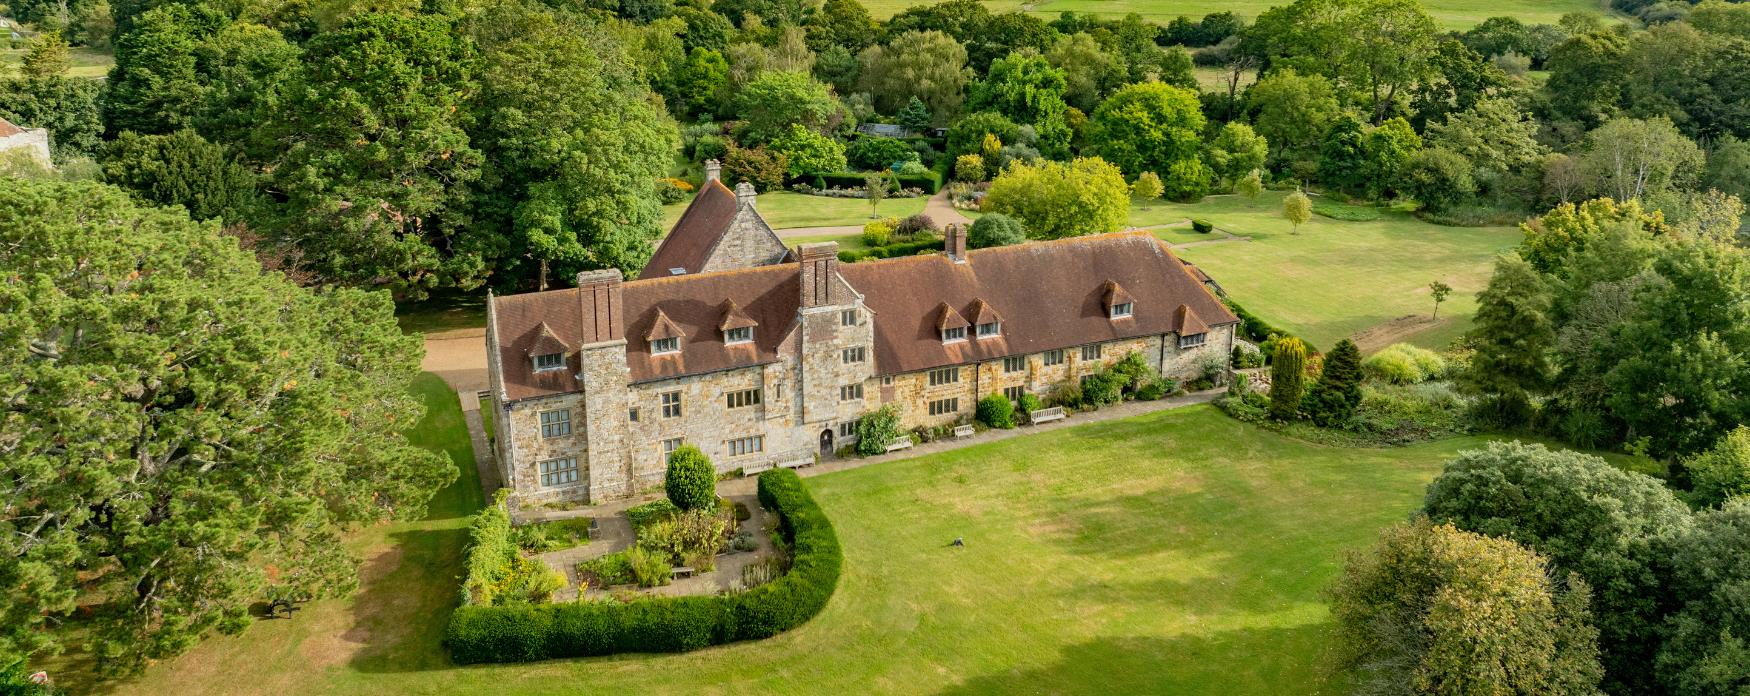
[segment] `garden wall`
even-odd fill
[[[592,602],[506,606],[463,605],[452,616],[444,642],[456,663],[515,662],[633,652],[680,652],[730,642],[768,637],[805,623],[823,608],[833,592],[841,570],[842,554],[833,527],[792,470],[780,469],[762,473],[757,481],[760,502],[779,516],[781,532],[794,549],[791,569],[776,580],[739,594],[704,597],[652,597],[626,603]]]

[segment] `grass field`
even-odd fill
[[[1142,15],[1144,19],[1164,24],[1179,16],[1195,19],[1212,12],[1231,11],[1249,20],[1273,6],[1287,3],[1283,0],[1045,0],[1037,2],[1021,2],[1017,0],[993,0],[983,3],[994,12],[1024,10],[1049,20],[1066,11],[1120,17],[1133,12]],[[1423,5],[1442,29],[1467,29],[1492,16],[1513,16],[1527,23],[1554,23],[1564,14],[1571,12],[1587,12],[1605,14],[1602,4],[1593,0],[1423,0]],[[884,19],[913,5],[930,4],[925,0],[870,0],[864,3],[875,17]]]
[[[357,542],[367,562],[360,596],[313,604],[293,620],[256,623],[243,636],[215,638],[120,689],[122,693],[239,694],[687,693],[1343,693],[1331,670],[1327,611],[1320,594],[1337,572],[1343,551],[1368,545],[1378,528],[1401,519],[1418,504],[1423,487],[1454,452],[1482,441],[1468,438],[1397,449],[1348,450],[1305,443],[1235,422],[1207,405],[994,442],[931,456],[811,477],[807,482],[831,517],[846,550],[845,573],[827,610],[803,627],[775,638],[679,655],[647,655],[461,668],[448,665],[438,641],[455,596],[463,514],[480,504],[470,476],[440,498],[430,521],[367,531]],[[467,469],[454,398],[427,394],[439,411],[422,425],[427,441]]]
[[[1431,225],[1401,211],[1382,211],[1378,220],[1351,223],[1316,215],[1295,234],[1281,212],[1282,192],[1267,192],[1254,202],[1239,196],[1212,196],[1197,204],[1158,203],[1148,208],[1133,208],[1131,223],[1138,226],[1195,218],[1210,219],[1218,228],[1254,241],[1203,245],[1179,250],[1184,257],[1202,267],[1248,310],[1305,338],[1324,351],[1338,340],[1407,315],[1429,315],[1434,309],[1427,285],[1437,279],[1449,284],[1454,292],[1440,308],[1440,323],[1402,338],[1430,348],[1443,347],[1469,327],[1477,293],[1486,285],[1495,255],[1520,242],[1520,232],[1506,227],[1464,228]]]
[[[757,195],[756,207],[772,229],[855,225],[860,226],[871,218],[868,200],[805,195],[787,191],[776,191]],[[926,197],[900,199],[886,199],[877,204],[880,215],[890,217],[903,217],[922,212],[927,201]],[[690,201],[665,206],[664,230],[671,229]]]
[[[104,78],[115,62],[112,53],[81,47],[70,48],[70,67],[67,73],[73,77],[96,78]],[[0,49],[0,75],[11,76],[16,74],[26,52],[22,47],[17,49]]]

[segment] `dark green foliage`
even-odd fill
[[[941,175],[933,170],[923,174],[894,174],[893,179],[901,189],[917,189],[926,194],[934,194],[941,187]],[[860,189],[866,187],[866,174],[854,172],[842,172],[822,175],[819,180],[827,188],[835,187],[851,189]]]
[[[1280,421],[1292,421],[1298,418],[1305,387],[1306,345],[1296,338],[1289,337],[1276,341],[1271,361],[1272,371],[1272,382],[1270,388],[1270,411],[1273,418]]]
[[[669,519],[679,514],[682,510],[667,498],[663,498],[628,508],[626,514],[630,523],[635,531],[653,522]]]
[[[891,243],[885,246],[871,247],[859,250],[846,250],[838,252],[838,258],[846,264],[868,259],[898,258],[917,255],[922,252],[944,250],[944,240],[936,236],[915,241]]]
[[[863,415],[857,422],[856,429],[858,440],[856,444],[857,452],[865,456],[871,456],[884,453],[887,446],[899,437],[904,437],[899,425],[899,417],[893,406],[885,406],[880,409]]]
[[[935,221],[927,215],[922,213],[918,213],[901,219],[894,229],[894,234],[904,238],[914,238],[921,234],[934,234],[939,231]]]
[[[1662,544],[1689,533],[1692,523],[1688,508],[1656,479],[1614,468],[1599,458],[1570,451],[1551,451],[1540,445],[1496,442],[1483,449],[1462,452],[1428,488],[1423,509],[1435,522],[1450,522],[1464,530],[1515,540],[1550,558],[1558,571],[1579,573],[1595,590],[1596,623],[1600,630],[1600,643],[1612,693],[1638,693],[1646,691],[1652,676],[1647,669],[1657,648],[1660,616],[1667,607],[1671,590],[1660,575]]]
[[[1191,226],[1196,232],[1203,233],[1209,233],[1213,231],[1213,223],[1207,219],[1191,219]]]
[[[1127,376],[1110,369],[1103,369],[1098,373],[1085,376],[1081,379],[1079,406],[1097,408],[1118,402],[1122,399],[1123,389],[1127,381]]]
[[[1318,425],[1328,427],[1345,423],[1352,417],[1362,401],[1361,381],[1362,377],[1359,348],[1351,341],[1343,338],[1325,358],[1319,379],[1306,396],[1305,407],[1314,422]]]
[[[1672,589],[1681,599],[1677,609],[1665,622],[1666,639],[1655,660],[1660,681],[1670,694],[1741,694],[1750,688],[1750,551],[1750,498],[1740,498],[1696,516],[1694,530],[1671,545]]]
[[[475,515],[469,526],[469,546],[463,562],[463,582],[460,589],[462,605],[492,605],[500,580],[499,574],[510,558],[517,554],[517,546],[512,542],[511,523],[504,501],[507,491],[502,489],[493,502]]]
[[[1016,411],[1021,417],[1026,419],[1030,422],[1032,412],[1041,409],[1043,406],[1038,397],[1030,392],[1023,392],[1020,398],[1016,403]]]
[[[682,511],[713,508],[717,504],[716,487],[716,472],[710,460],[696,446],[684,445],[669,455],[664,485],[667,499]]]
[[[894,138],[874,136],[864,136],[853,139],[846,148],[846,156],[850,166],[859,169],[868,169],[872,170],[887,169],[899,163],[918,159],[916,153],[904,141]]]
[[[910,129],[915,133],[922,133],[930,129],[932,122],[932,117],[927,107],[915,94],[910,99],[906,105],[896,116],[896,122]]]
[[[1026,240],[1025,229],[1019,221],[1007,215],[999,213],[989,213],[974,221],[967,232],[967,242],[969,247],[974,249],[1004,246],[1021,243]]]
[[[1170,395],[1178,390],[1178,385],[1175,380],[1168,378],[1157,378],[1149,381],[1139,387],[1135,393],[1135,398],[1140,401],[1151,401],[1160,399]],[[1236,379],[1244,379],[1244,375],[1239,375]]]
[[[1351,222],[1361,222],[1377,220],[1381,215],[1379,209],[1370,206],[1341,204],[1321,199],[1314,202],[1312,208],[1313,213],[1332,219]]]
[[[68,62],[66,42],[54,34],[42,34],[31,40],[18,77],[0,80],[0,115],[15,124],[27,128],[44,128],[49,131],[52,154],[57,162],[73,156],[93,154],[98,147],[102,126],[99,111],[99,102],[102,86],[100,82],[69,77],[65,73]]]
[[[1401,190],[1421,203],[1425,211],[1436,213],[1444,212],[1471,201],[1479,186],[1472,175],[1472,164],[1461,154],[1442,148],[1429,148],[1413,154],[1404,167],[1404,179],[1399,186]]]
[[[624,603],[578,603],[499,607],[463,606],[452,615],[444,643],[456,663],[517,662],[635,652],[681,652],[729,642],[766,638],[805,623],[824,607],[836,586],[844,559],[832,526],[793,470],[777,469],[759,475],[759,501],[780,518],[779,531],[794,553],[789,571],[776,580],[742,593],[709,597],[652,597]]]
[[[227,155],[223,147],[209,142],[193,131],[183,130],[167,135],[142,136],[126,131],[108,146],[103,159],[105,180],[129,189],[143,199],[162,205],[182,205],[194,219],[220,218],[228,223],[243,222],[256,201],[255,178],[251,171]]]
[[[1479,296],[1474,328],[1468,336],[1475,351],[1468,370],[1459,377],[1462,384],[1488,398],[1507,404],[1524,404],[1532,394],[1540,394],[1548,389],[1552,371],[1549,353],[1554,346],[1555,336],[1548,313],[1551,299],[1547,284],[1528,263],[1516,256],[1506,256],[1499,259],[1488,286]]]
[[[1019,127],[1005,116],[992,112],[978,112],[965,117],[951,126],[946,139],[946,153],[950,158],[966,154],[980,154],[985,135],[994,135],[1004,145],[1015,145],[1019,138]],[[987,166],[995,166],[995,162],[987,162]]]
[[[989,395],[979,400],[976,406],[976,419],[991,428],[1004,429],[1014,428],[1014,406],[1005,395],[999,393]]]
[[[1352,193],[1360,192],[1366,185],[1367,160],[1361,123],[1348,115],[1339,118],[1325,135],[1320,147],[1318,163],[1318,176],[1321,181],[1341,191]]]
[[[1684,460],[1683,465],[1691,483],[1690,502],[1701,507],[1710,507],[1719,505],[1728,499],[1739,496],[1750,496],[1750,426],[1740,425],[1722,438],[1709,450]]]
[[[787,157],[763,146],[747,148],[730,143],[722,163],[722,174],[724,181],[731,185],[745,181],[751,184],[759,191],[781,190],[789,165]],[[862,185],[860,176],[857,185]]]

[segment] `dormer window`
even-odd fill
[[[959,326],[957,327],[947,327],[942,330],[942,338],[944,343],[948,343],[962,341],[966,341],[966,327]]]
[[[1114,319],[1133,316],[1133,303],[1129,302],[1122,302],[1111,306],[1110,311],[1110,316]]]
[[[1107,280],[1103,288],[1103,302],[1108,314],[1108,318],[1114,320],[1132,317],[1134,312],[1133,298],[1120,286],[1115,281]]]
[[[947,304],[941,302],[936,310],[937,316],[937,327],[943,343],[948,344],[966,341],[968,337],[968,331],[974,326]]]
[[[979,323],[976,328],[977,337],[982,338],[1000,335],[1000,322]]]
[[[753,341],[753,327],[739,327],[725,330],[725,344],[736,344],[749,343]]]
[[[548,353],[534,355],[534,366],[536,371],[547,371],[560,369],[564,367],[564,356],[560,353]]]
[[[668,338],[660,338],[651,340],[651,353],[655,355],[674,353],[679,352],[679,338],[670,337]]]

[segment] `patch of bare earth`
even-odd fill
[[[1401,342],[1409,337],[1442,325],[1449,320],[1445,318],[1437,319],[1422,315],[1406,315],[1359,332],[1349,337],[1363,353],[1373,352],[1395,343]]]

